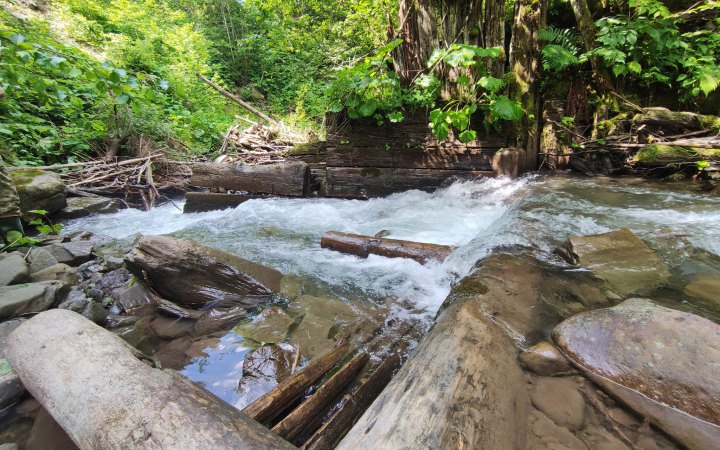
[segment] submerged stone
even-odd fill
[[[585,402],[579,390],[579,384],[571,378],[567,377],[561,377],[557,378],[549,377],[544,377],[538,379],[530,395],[533,406],[545,414],[558,425],[565,427],[572,431],[580,430],[583,426],[585,419]]]
[[[718,381],[720,362],[720,325],[695,315],[658,306],[647,299],[629,299],[615,307],[586,312],[575,316],[559,324],[553,332],[554,339],[560,349],[591,379],[612,395],[650,420],[689,448],[714,448],[720,440],[720,385]]]
[[[605,280],[608,284],[618,295],[623,296],[649,291],[665,282],[670,275],[668,268],[658,255],[628,229],[623,229],[601,234],[570,238],[564,246],[568,253],[564,253],[568,262],[580,265],[590,269],[600,278]]]
[[[249,322],[241,324],[235,327],[235,333],[246,339],[249,339],[259,344],[268,344],[284,342],[287,338],[290,328],[296,321],[281,308],[277,306],[270,306],[257,315]]]
[[[291,330],[289,342],[295,345],[299,345],[301,353],[309,359],[316,357],[330,350],[335,344],[352,325],[358,322],[358,315],[349,305],[339,300],[326,297],[319,297],[304,295],[290,304],[289,312],[300,320],[299,325]]]
[[[715,304],[720,308],[720,275],[702,275],[694,278],[685,288],[683,292],[689,296],[701,299]]]

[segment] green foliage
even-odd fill
[[[627,78],[644,86],[661,85],[675,88],[687,98],[695,97],[701,94],[707,95],[717,89],[720,78],[720,35],[717,29],[719,22],[711,23],[709,28],[684,32],[684,19],[680,16],[671,14],[667,8],[659,0],[632,0],[629,5],[633,9],[630,16],[603,17],[596,22],[598,28],[597,39],[600,46],[591,53],[601,58],[617,77]]]
[[[19,248],[24,247],[30,247],[36,245],[40,240],[32,238],[24,235],[18,231],[14,230],[7,231],[6,237],[7,243],[4,247],[0,248],[0,252],[5,252],[12,251]]]
[[[545,43],[542,48],[542,61],[543,69],[547,71],[561,71],[569,67],[577,65],[581,62],[579,57],[581,50],[579,40],[572,30],[557,28],[552,26],[548,26],[538,32],[538,38]]]
[[[38,216],[38,217],[30,221],[28,225],[34,226],[38,232],[43,234],[58,235],[63,227],[63,223],[55,223],[54,225],[47,215],[49,213],[45,210],[31,210],[27,212],[29,213]]]

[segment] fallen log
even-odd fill
[[[319,388],[314,394],[280,422],[273,427],[272,431],[290,442],[294,442],[303,433],[317,426],[322,419],[324,414],[331,404],[331,402],[341,394],[342,390],[350,384],[365,365],[369,359],[369,355],[364,352],[359,352]]]
[[[302,395],[304,391],[337,364],[348,351],[350,346],[347,342],[343,342],[330,351],[314,360],[309,365],[286,380],[242,410],[244,414],[261,423],[267,425],[284,411]]]
[[[69,310],[55,309],[37,315],[16,329],[8,338],[6,355],[28,390],[48,411],[81,449],[125,449],[129,448],[180,449],[289,449],[293,447],[232,407],[173,371],[156,369],[137,359],[132,348],[118,337]]]
[[[434,449],[447,448],[476,448],[499,449],[525,448],[525,425],[527,421],[529,402],[524,375],[517,362],[515,345],[500,327],[482,313],[481,299],[465,297],[454,302],[443,311],[433,329],[425,335],[411,357],[341,442],[337,449],[414,448]]]
[[[281,163],[253,166],[229,164],[209,163],[199,163],[192,166],[191,184],[198,186],[210,188],[220,188],[229,190],[297,197],[307,196],[310,182],[310,170],[307,164],[303,162],[283,162]]]
[[[316,450],[333,450],[358,419],[388,384],[393,374],[401,366],[401,358],[399,353],[395,352],[383,360],[372,373],[362,379],[341,401],[341,406],[330,418],[305,444],[302,448]]]
[[[280,289],[281,273],[275,270],[215,249],[203,246],[193,241],[177,239],[166,236],[145,236],[125,259],[128,269],[137,277],[144,280],[162,296],[173,301],[181,306],[202,307],[211,304],[217,307],[229,307],[234,306],[253,307]]]
[[[250,105],[235,95],[226,90],[207,78],[200,74],[196,73],[196,77],[226,97],[230,99],[247,110],[255,115],[261,119],[266,121],[271,124],[276,125],[278,124],[278,122]]]
[[[366,258],[371,254],[393,258],[410,258],[422,264],[432,261],[443,262],[454,249],[448,246],[428,243],[423,243],[359,235],[334,231],[327,231],[321,239],[321,247]]]

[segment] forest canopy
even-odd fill
[[[592,122],[592,112],[602,108],[618,110],[620,104],[665,106],[718,115],[718,83],[720,79],[719,2],[636,0],[610,2],[562,1],[487,1],[481,6],[466,1],[398,0],[371,1],[311,0],[288,2],[277,0],[3,0],[0,15],[0,82],[5,94],[0,104],[0,153],[9,164],[26,165],[73,162],[104,153],[113,147],[129,153],[140,135],[185,156],[213,155],[238,115],[251,116],[194,76],[199,73],[297,131],[323,136],[328,114],[345,114],[351,118],[370,118],[380,126],[401,122],[408,116],[424,110],[434,135],[441,140],[454,133],[462,142],[470,142],[480,133],[498,133],[517,121],[526,129],[539,117],[538,98],[574,98],[565,113],[576,122]],[[518,20],[531,26],[518,27]],[[531,30],[524,37],[518,30]]]

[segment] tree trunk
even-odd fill
[[[437,46],[437,29],[431,0],[401,0],[399,7],[399,28],[395,35],[404,41],[393,53],[393,60],[395,68],[403,86],[410,86],[417,75],[426,68],[426,64],[432,52]]]
[[[540,50],[540,43],[537,37],[537,32],[546,26],[547,0],[516,0],[510,61],[510,67],[515,73],[515,81],[510,88],[512,97],[521,104],[526,113],[519,123],[517,139],[517,146],[524,154],[520,166],[521,171],[534,170],[537,166],[537,158],[539,150],[540,136],[541,99],[539,94]]]
[[[488,48],[493,47],[499,47],[503,49],[503,57],[490,60],[487,65],[489,74],[497,78],[501,78],[505,71],[505,64],[506,60],[504,52],[505,46],[505,26],[504,17],[505,13],[503,0],[485,0],[484,26],[483,26],[485,34],[484,39],[484,46]]]
[[[118,337],[69,310],[55,309],[37,315],[19,327],[9,336],[6,349],[8,359],[30,393],[40,402],[81,449],[138,449],[142,448],[169,449],[289,449],[293,447],[232,407],[173,371],[156,369],[137,359],[133,348]]]
[[[595,49],[596,28],[591,15],[587,0],[570,0],[571,5],[578,24],[578,30],[581,36],[586,52]],[[614,90],[609,75],[600,58],[593,56],[590,60],[595,75],[597,80],[602,87],[610,90]]]

